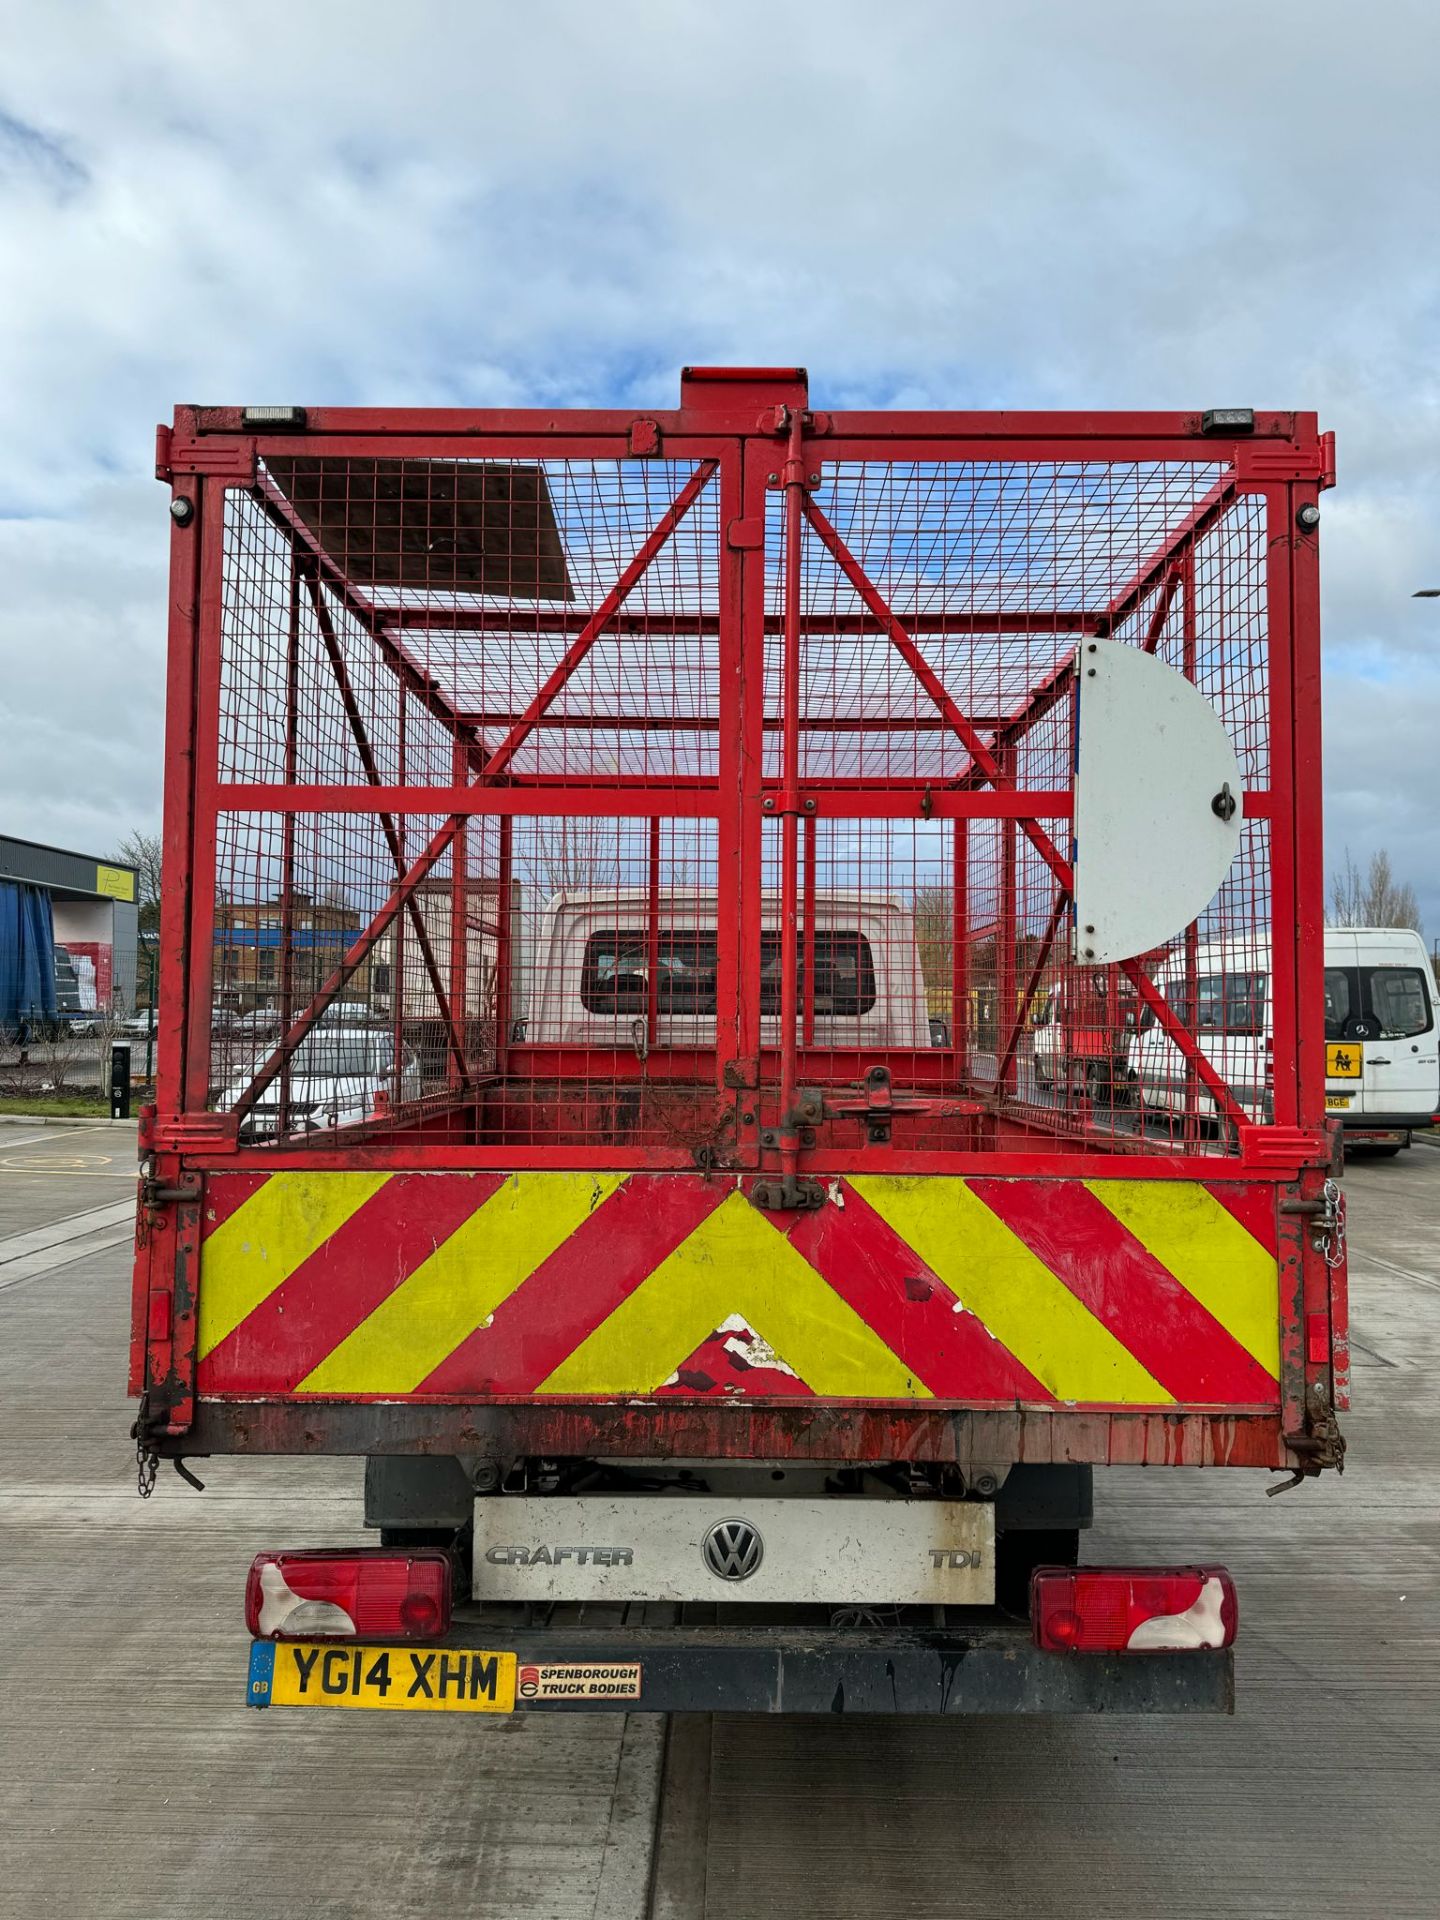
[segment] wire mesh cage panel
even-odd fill
[[[1291,509],[1291,478],[1247,473],[1236,446],[1089,421],[1044,443],[909,426],[787,413],[677,434],[604,416],[477,425],[470,441],[423,419],[246,442],[252,457],[212,477],[200,606],[186,1062],[178,1097],[240,1155],[342,1151],[383,1164],[417,1152],[475,1165],[560,1161],[796,1172],[876,1163],[946,1168],[1022,1155],[1243,1157],[1246,1131],[1296,1123],[1302,1106],[1295,940],[1302,874],[1294,822],[1295,608],[1274,531]],[[1086,965],[1074,909],[1077,720],[1084,648],[1104,639],[1152,656],[1201,693],[1229,736],[1244,793],[1238,852],[1215,896],[1151,950],[1114,964]],[[1167,853],[1148,828],[1151,798],[1138,780],[1121,834],[1137,888]]]

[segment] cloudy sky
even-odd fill
[[[682,362],[807,363],[816,405],[1192,407],[1219,404],[1315,408],[1338,435],[1341,487],[1323,502],[1329,826],[1332,856],[1387,847],[1440,935],[1440,603],[1410,597],[1440,579],[1440,15],[1433,0],[1207,0],[1206,5],[1010,0],[1007,5],[528,0],[526,5],[247,4],[169,7],[0,3],[0,828],[98,852],[159,818],[165,495],[151,477],[154,426],[178,400],[457,404],[671,404]]]

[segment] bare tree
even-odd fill
[[[949,887],[930,884],[918,887],[915,896],[915,931],[925,985],[928,1010],[932,1015],[950,1013],[954,908],[953,894]]]
[[[543,893],[608,889],[626,885],[644,885],[647,869],[643,847],[630,840],[620,822],[606,818],[554,816],[534,821],[517,862],[528,882]],[[677,821],[662,840],[661,886],[671,893],[681,893],[698,886],[701,876],[701,863],[685,822]]]
[[[115,857],[118,863],[134,867],[138,876],[138,929],[143,938],[158,932],[162,873],[162,841],[159,835],[136,830],[126,835],[118,847]]]
[[[531,840],[531,863],[535,882],[553,892],[585,889],[601,884],[602,872],[612,876],[618,863],[619,833],[613,822],[584,817],[555,816],[534,822]]]
[[[1417,896],[1413,885],[1396,880],[1387,851],[1382,849],[1373,854],[1367,870],[1362,873],[1347,847],[1343,866],[1332,875],[1328,923],[1337,926],[1373,926],[1421,928]]]

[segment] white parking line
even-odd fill
[[[105,1229],[134,1221],[136,1204],[128,1199],[79,1211],[43,1226],[0,1237],[0,1270],[14,1260],[75,1240],[87,1237]]]
[[[1406,1280],[1436,1292],[1440,1292],[1440,1279],[1433,1275],[1418,1272],[1411,1268],[1399,1265],[1381,1257],[1368,1250],[1353,1257],[1350,1264],[1352,1273],[1357,1269],[1363,1271],[1366,1267],[1377,1268],[1386,1274]]]
[[[130,1199],[100,1207],[86,1209],[39,1228],[27,1230],[0,1239],[0,1293],[92,1254],[122,1245],[134,1235],[135,1204]]]
[[[0,1150],[7,1152],[19,1147],[74,1138],[92,1130],[82,1127],[66,1128],[48,1127],[41,1132],[16,1140],[0,1135]]]
[[[69,1162],[62,1162],[58,1164],[11,1162],[0,1159],[0,1173],[15,1172],[39,1176],[72,1179],[86,1178],[134,1181],[137,1177],[134,1167],[91,1168]]]
[[[10,1290],[29,1280],[74,1263],[87,1256],[129,1243],[133,1237],[133,1229],[128,1228],[111,1229],[21,1258],[0,1269],[0,1292]]]

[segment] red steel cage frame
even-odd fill
[[[648,1062],[649,1078],[712,1079],[727,1142],[722,1164],[771,1183],[773,1204],[786,1204],[802,1177],[883,1167],[887,1172],[1106,1175],[1167,1180],[1207,1174],[1288,1184],[1309,1208],[1328,1160],[1320,954],[1323,922],[1317,537],[1302,512],[1333,479],[1333,444],[1310,413],[1263,413],[1231,426],[1197,413],[829,413],[811,410],[803,369],[687,369],[673,412],[309,408],[271,425],[238,408],[182,408],[158,437],[157,475],[173,489],[160,995],[183,1018],[162,1021],[154,1111],[144,1121],[152,1227],[174,1231],[181,1266],[198,1246],[198,1173],[267,1168],[696,1168],[692,1145],[479,1141],[436,1115],[405,1128],[377,1118],[334,1140],[242,1141],[238,1122],[273,1083],[284,1092],[292,1055],[388,928],[414,944],[444,1022],[455,1106],[474,1092],[463,1027],[465,898],[455,887],[448,981],[415,896],[441,857],[475,820],[498,821],[496,1073],[511,1078],[585,1072],[585,1058],[515,1038],[506,1019],[511,822],[546,815],[651,821],[653,894],[661,822],[713,820],[717,836],[718,1018],[714,1051],[675,1049]],[[1265,511],[1269,779],[1243,793],[1245,818],[1268,823],[1274,1062],[1273,1119],[1253,1121],[1139,962],[1120,969],[1226,1123],[1226,1159],[1191,1135],[1178,1149],[1060,1137],[1006,1109],[1024,1017],[1063,926],[1072,884],[1069,852],[1044,823],[1070,820],[1074,792],[1017,787],[1015,750],[1068,690],[1067,660],[1007,712],[965,713],[916,644],[927,617],[898,617],[820,504],[826,472],[842,463],[1000,461],[1176,464],[1218,467],[1222,476],[1105,603],[1043,612],[1045,629],[1104,639],[1145,609],[1152,652],[1178,593],[1191,605],[1198,542],[1240,498],[1255,496]],[[299,452],[316,459],[691,462],[691,475],[598,605],[547,615],[570,635],[564,657],[532,699],[509,712],[472,712],[451,701],[406,645],[424,611],[383,611],[261,474]],[[997,1007],[1009,1008],[992,1096],[963,1098],[965,948],[954,942],[951,1046],[905,1061],[903,1092],[868,1088],[827,1111],[882,1118],[866,1138],[816,1140],[807,1110],[814,969],[796,966],[814,930],[806,905],[817,822],[916,820],[955,821],[955,912],[963,910],[965,822],[1010,821],[1055,880],[1055,906],[1027,970],[1016,966],[1014,881],[1001,886]],[[213,1112],[211,1008],[218,837],[227,814],[281,815],[377,817],[395,867],[395,886],[319,991],[299,1006],[286,988],[283,1037],[230,1112]],[[628,595],[702,494],[719,502],[719,614],[690,616],[719,638],[719,712],[688,723],[719,732],[719,776],[712,780],[517,772],[512,763],[602,632],[623,619]],[[333,667],[366,783],[300,784],[291,754],[282,781],[223,781],[220,750],[226,494],[253,497],[292,546],[292,599],[308,598]],[[865,610],[855,624],[887,636],[934,709],[893,726],[949,731],[969,753],[967,771],[942,786],[918,777],[805,777],[803,769],[801,538],[823,549]],[[384,784],[320,587],[370,636],[383,665],[454,741],[451,784]],[[773,819],[781,836],[779,1046],[763,1043],[760,1001],[762,833]],[[972,1115],[980,1125],[962,1144],[908,1145],[888,1124],[907,1112],[923,1122]],[[1013,608],[945,617],[950,632],[1022,630],[1036,616]],[[186,1290],[177,1286],[174,1309],[150,1307],[151,1349],[185,1342]],[[778,495],[786,561],[778,609],[766,574],[766,523]],[[842,1060],[830,1047],[823,1068],[831,1088],[874,1067],[873,1049]],[[396,824],[412,814],[445,818],[418,853],[405,850]],[[765,650],[779,646],[780,714],[766,711]],[[780,776],[764,771],[765,734],[779,733]],[[1002,1161],[984,1127],[1009,1127]]]

